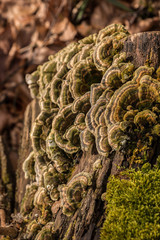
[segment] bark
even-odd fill
[[[18,230],[14,227],[10,226],[6,227],[0,227],[0,235],[5,235],[9,236],[13,239],[15,239],[16,238],[18,234]]]
[[[39,113],[40,109],[39,107],[38,100],[34,99],[27,107],[24,117],[24,124],[22,136],[22,140],[20,149],[19,154],[18,166],[17,175],[17,181],[16,202],[16,211],[19,211],[23,197],[25,192],[25,188],[28,183],[29,183],[29,179],[25,179],[23,169],[22,171],[22,166],[24,161],[32,150],[30,134],[33,123],[35,119]]]
[[[156,69],[159,67],[160,63],[160,32],[143,32],[145,33],[140,33],[129,36],[125,42],[124,47],[122,51],[126,52],[127,54],[127,56],[130,60],[135,66],[136,68],[143,65],[147,62],[150,61],[151,65],[152,66]]]

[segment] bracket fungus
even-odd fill
[[[63,185],[59,187],[61,199],[62,199],[62,210],[65,215],[70,216],[71,216],[80,205],[81,202],[84,197],[85,197],[87,188],[89,185],[90,187],[92,183],[90,174],[85,172],[81,172],[73,177],[66,185]]]
[[[32,96],[38,98],[41,111],[34,123],[31,134],[33,151],[24,163],[23,168],[25,175],[36,181],[36,188],[34,188],[34,200],[30,206],[35,207],[41,206],[41,214],[44,203],[49,205],[60,199],[63,214],[70,216],[75,213],[87,193],[87,189],[92,187],[91,177],[89,173],[83,171],[78,174],[73,172],[76,166],[75,156],[81,151],[88,151],[92,146],[96,147],[97,152],[102,156],[108,156],[111,151],[123,150],[127,155],[131,165],[134,162],[143,160],[152,154],[152,144],[160,134],[160,88],[159,75],[155,72],[154,68],[147,65],[135,69],[134,65],[127,59],[125,53],[121,52],[124,42],[129,34],[123,25],[113,24],[101,30],[98,34],[91,35],[81,40],[76,43],[72,43],[54,55],[49,57],[49,60],[41,66],[33,73],[27,76],[27,80]],[[40,239],[43,231],[41,230],[35,239]],[[39,225],[34,221],[35,229],[39,229]],[[42,223],[41,227],[45,231],[49,231]],[[30,215],[28,222],[32,222],[34,218]],[[93,173],[95,167],[92,166]],[[43,222],[43,213],[41,222]]]

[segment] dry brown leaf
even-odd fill
[[[106,15],[104,13],[102,8],[100,7],[102,6],[97,6],[94,10],[94,11],[91,17],[91,24],[94,28],[99,29],[104,28],[106,24]]]
[[[0,35],[6,30],[5,21],[6,20],[1,17],[0,22]]]
[[[54,54],[52,53],[56,53],[55,52],[47,47],[39,47],[41,48],[37,48],[35,49],[32,61],[33,64],[40,64],[44,62],[48,57],[48,56]]]
[[[16,42],[14,42],[9,52],[8,57],[5,64],[7,70],[9,68],[11,63],[19,49],[19,47]]]
[[[28,26],[18,31],[17,35],[16,40],[15,40],[20,47],[21,48],[25,47],[29,45],[30,45],[32,35],[34,34],[35,30],[36,29],[32,26]]]
[[[63,33],[59,38],[61,41],[69,41],[73,40],[77,33],[77,31],[74,25],[70,22],[68,22],[65,29]]]
[[[2,49],[3,53],[6,54],[8,53],[10,46],[8,39],[2,39],[4,40],[0,40],[0,49]]]
[[[49,27],[48,26],[47,24],[38,24],[36,27],[37,32],[38,30],[39,35],[39,39],[43,41],[44,40]]]
[[[56,34],[52,35],[50,35],[48,39],[45,39],[44,44],[44,46],[51,45],[53,45],[58,38],[58,35]]]
[[[115,22],[115,18],[117,18],[117,22],[121,22],[124,16],[124,11],[110,3],[105,0],[101,0],[98,4],[96,8],[95,6],[92,16],[91,14],[91,19],[90,19],[92,27],[98,30],[99,30],[105,27],[110,24],[114,23]]]
[[[96,8],[95,6],[95,8],[92,15],[91,16],[91,24],[94,28],[99,29],[104,28],[107,24],[108,26],[109,22],[113,16],[114,14],[115,9],[114,8],[112,4],[108,3],[107,2],[102,0]]]
[[[84,37],[90,34],[91,34],[92,30],[92,29],[91,25],[89,25],[84,21],[79,25],[77,26],[77,30],[81,35],[82,36]]]
[[[39,36],[39,35],[38,31],[35,31],[32,36],[31,39],[30,47],[31,46],[37,45],[36,44],[38,40]]]
[[[55,34],[59,34],[63,33],[69,21],[68,18],[64,18],[64,19],[56,23],[51,30],[51,33]]]
[[[144,31],[148,31],[152,29],[154,26],[154,25],[158,25],[158,24],[160,21],[160,19],[157,17],[153,18],[148,18],[144,20],[142,20],[139,22],[139,26],[140,32]]]
[[[9,20],[11,24],[13,24],[15,26],[17,30],[21,29],[28,24],[30,24],[28,25],[34,24],[34,16],[30,15],[30,11],[29,8],[22,6],[23,7],[19,6],[16,5],[9,10],[11,11],[8,11],[9,16],[8,17]]]
[[[44,24],[44,21],[48,20],[47,19],[48,5],[48,4],[41,2],[39,6],[38,13],[37,11],[36,18],[38,18],[40,21],[41,22]]]
[[[18,84],[23,83],[24,79],[24,78],[21,72],[19,71],[17,71],[14,75],[10,76],[10,78],[8,82],[6,82],[4,86],[7,88],[12,88],[12,87],[17,85]],[[12,92],[15,94],[15,91]],[[19,87],[18,85],[17,89]],[[13,84],[14,83],[16,84]]]
[[[160,28],[160,19],[159,17],[155,17],[153,18],[146,18],[148,19],[138,21],[138,23],[131,25],[129,29],[130,33],[133,33],[131,34],[135,33],[148,31],[155,30],[159,30]]]

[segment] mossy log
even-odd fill
[[[51,207],[52,214],[51,221],[54,222],[54,229],[51,238],[43,238],[46,239],[56,239],[63,240],[61,239],[69,240],[73,239],[78,240],[98,240],[100,237],[100,230],[104,221],[105,204],[101,197],[106,190],[108,176],[117,174],[120,166],[128,167],[127,156],[123,148],[117,149],[113,142],[113,149],[109,152],[108,156],[103,156],[98,153],[95,144],[92,144],[90,148],[86,151],[81,152],[75,156],[76,164],[72,171],[72,176],[83,172],[92,173],[92,188],[89,188],[85,193],[85,197],[79,206],[75,208],[74,214],[63,214],[66,210],[62,209],[60,199],[54,202]],[[134,65],[136,69],[140,67],[148,64],[149,67],[154,67],[154,69],[158,69],[160,62],[160,32],[148,32],[146,33],[141,33],[128,36],[124,42],[121,51],[126,53],[126,58]],[[33,100],[29,105],[26,111],[24,122],[24,128],[22,138],[22,144],[20,150],[17,185],[16,200],[16,207],[18,212],[24,195],[26,184],[30,182],[24,178],[24,174],[22,171],[22,166],[23,162],[32,150],[30,136],[31,128],[39,111],[38,102]],[[155,163],[157,157],[160,153],[158,146],[160,142],[158,134],[157,141],[152,144],[152,148],[153,150],[148,159],[150,163]],[[17,240],[24,239],[20,233]],[[65,188],[60,191],[63,196]],[[35,239],[31,237],[26,239]],[[79,91],[78,86],[76,91]],[[42,239],[37,237],[36,239]]]

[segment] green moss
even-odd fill
[[[157,167],[160,168],[160,156],[159,154],[156,160]]]
[[[152,134],[159,136],[160,136],[160,124],[158,124],[154,126],[152,130]]]
[[[124,173],[124,176],[121,175],[119,178],[114,177],[110,178],[110,180],[107,186],[107,193],[106,198],[107,204],[106,215],[106,219],[101,230],[101,240],[120,240],[124,239],[129,240],[133,239],[140,240],[160,240],[160,170],[157,168],[151,169],[149,163],[146,163],[141,170],[135,171],[128,171]]]

